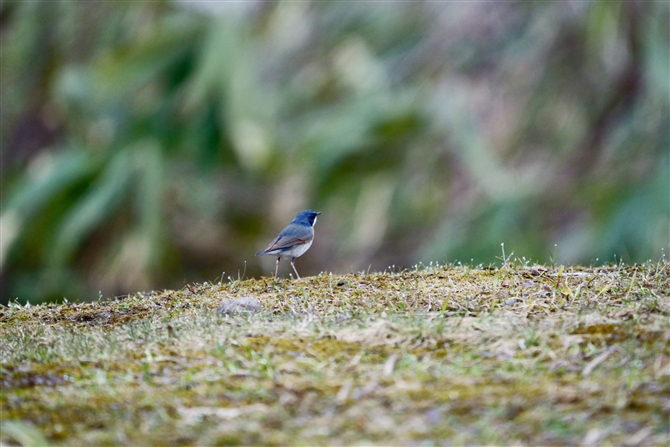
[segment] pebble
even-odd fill
[[[261,309],[260,301],[251,297],[241,297],[224,300],[217,310],[217,314],[232,315],[246,312],[251,313],[259,312]]]

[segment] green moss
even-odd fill
[[[505,444],[512,441],[528,444],[580,444],[592,427],[607,427],[604,443],[621,444],[637,434],[647,446],[665,444],[662,396],[668,395],[668,302],[654,298],[667,289],[668,264],[607,269],[563,269],[511,266],[500,269],[450,268],[382,274],[313,277],[300,282],[266,279],[188,286],[184,289],[92,303],[0,308],[4,360],[0,370],[2,417],[31,423],[53,444],[117,445],[122,444],[198,445],[209,444],[409,444],[448,441],[457,444]],[[224,317],[214,312],[222,300],[233,296],[252,296],[260,300],[264,311],[255,315]],[[2,443],[13,440],[3,433]]]

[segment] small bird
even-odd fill
[[[283,258],[289,259],[299,281],[301,279],[294,264],[295,259],[305,253],[310,247],[314,238],[314,226],[318,216],[322,213],[310,210],[306,210],[299,213],[288,226],[284,228],[274,240],[269,245],[266,249],[254,254],[254,256],[265,255],[272,255],[277,256],[275,274],[274,278],[276,279],[280,260]]]

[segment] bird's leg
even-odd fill
[[[274,278],[276,281],[277,277],[279,263],[281,258],[279,257],[278,257],[276,262],[276,266]]]
[[[296,274],[298,280],[301,280],[301,278],[297,271],[296,266],[295,268],[294,262],[296,258],[292,258],[291,262],[290,262],[292,267]]]

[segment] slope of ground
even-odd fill
[[[194,284],[178,291],[153,292],[90,303],[0,307],[2,443],[69,445],[356,444],[411,445],[415,444],[638,445],[669,445],[670,379],[670,263],[664,262],[641,265],[597,268],[567,268],[513,265],[494,270],[452,266],[382,274],[321,275],[303,280],[231,280],[225,284]],[[226,315],[216,313],[222,301],[248,296],[260,301],[260,312]]]

